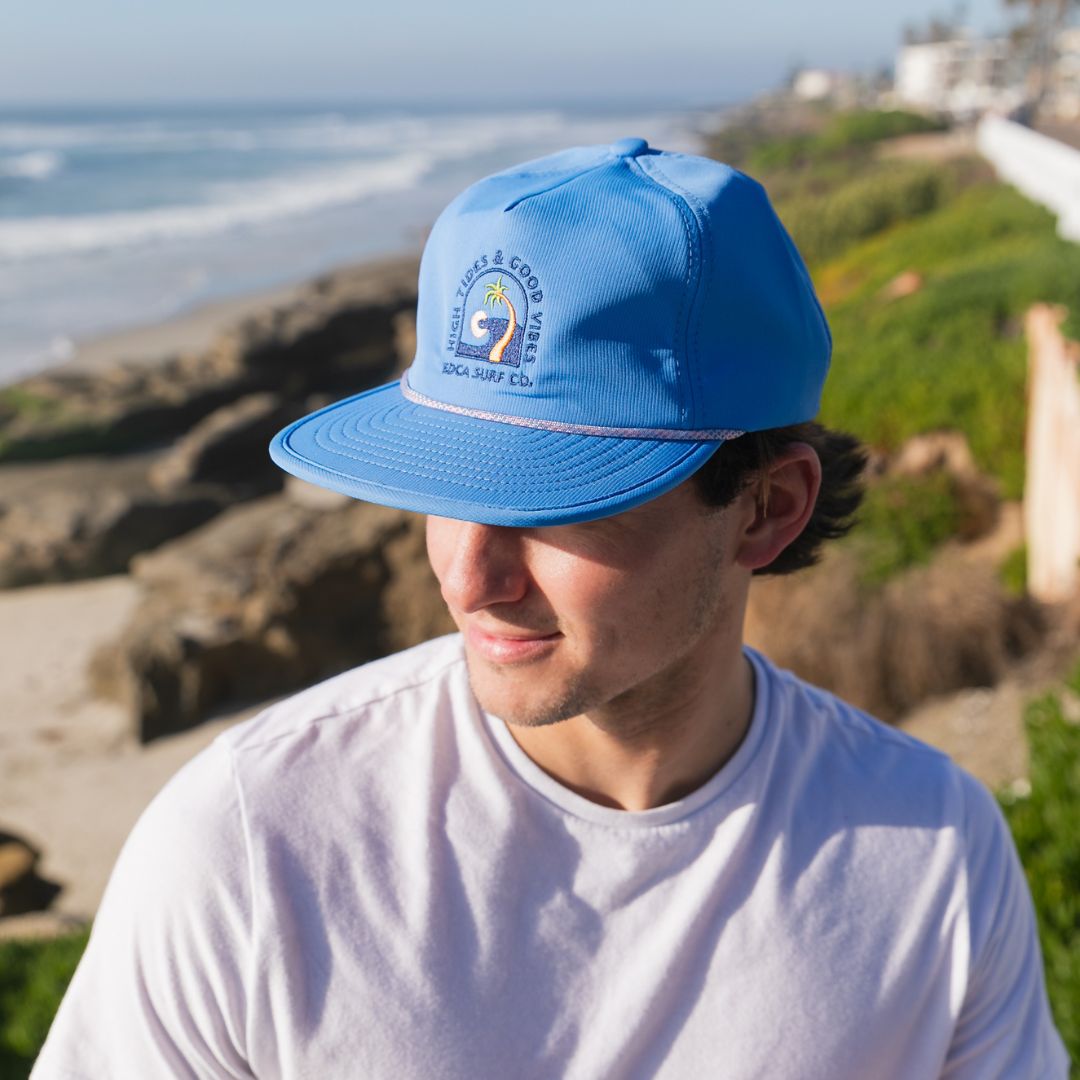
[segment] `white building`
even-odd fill
[[[1010,112],[1023,101],[1022,79],[1019,75],[1007,39],[976,39],[964,36],[944,41],[905,45],[896,56],[895,96],[899,105],[970,119],[988,109]]]
[[[792,86],[792,91],[798,99],[810,101],[827,99],[832,95],[834,90],[835,76],[833,72],[823,69],[802,69],[795,75]]]

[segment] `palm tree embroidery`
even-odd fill
[[[504,351],[511,341],[517,325],[516,313],[514,308],[506,294],[506,289],[501,276],[494,282],[490,282],[486,285],[484,297],[485,304],[494,307],[501,303],[505,305],[509,314],[508,324],[502,336],[489,353],[488,359],[494,363],[502,362]]]

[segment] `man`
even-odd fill
[[[322,410],[280,433],[271,451],[282,467],[340,492],[428,514],[428,555],[461,632],[331,679],[227,733],[176,778],[143,816],[118,863],[87,950],[36,1070],[35,1077],[798,1078],[1065,1077],[1068,1063],[1049,1015],[1029,896],[1005,823],[988,793],[943,756],[781,671],[741,643],[750,575],[805,566],[858,504],[856,443],[812,425],[829,359],[830,336],[804,266],[757,184],[725,166],[628,140],[564,152],[485,179],[454,200],[434,227],[421,264],[416,360],[402,380]]]

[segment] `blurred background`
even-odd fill
[[[761,179],[807,260],[835,335],[834,365],[820,418],[860,436],[871,450],[871,486],[858,528],[810,572],[754,585],[746,637],[781,663],[947,751],[997,792],[1022,854],[1037,907],[1055,1017],[1075,1059],[1080,1053],[1080,346],[1080,25],[1069,0],[980,0],[951,7],[921,0],[735,3],[673,0],[647,15],[608,0],[486,13],[421,2],[369,7],[328,0],[145,5],[129,0],[62,2],[5,11],[0,91],[0,1078],[26,1076],[74,965],[116,854],[139,813],[170,775],[224,728],[317,679],[451,629],[425,561],[420,519],[287,481],[265,455],[270,435],[304,411],[395,377],[412,359],[418,252],[437,212],[465,185],[497,169],[568,146],[640,135],[657,147],[716,156]]]

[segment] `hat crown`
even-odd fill
[[[757,182],[709,158],[651,150],[642,139],[623,139],[610,146],[574,148],[500,173],[472,185],[448,206],[434,225],[421,261],[416,357],[402,388],[425,403],[492,418],[511,417],[533,424],[690,438],[790,424],[815,415],[831,351],[828,329],[804,265]]]

